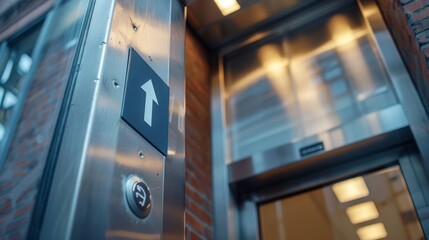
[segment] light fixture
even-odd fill
[[[224,16],[226,16],[240,9],[240,6],[236,0],[214,0],[216,4]]]
[[[358,229],[357,231],[357,235],[358,235],[360,240],[374,240],[383,238],[387,237],[387,232],[383,223],[378,223],[370,225]]]
[[[356,224],[375,219],[379,217],[379,214],[375,204],[373,201],[370,201],[352,206],[346,209],[346,212],[350,220],[353,224]]]
[[[364,197],[369,195],[369,191],[367,187],[363,178],[364,177],[357,177],[348,180],[337,183],[332,186],[332,188],[339,201],[342,203],[347,202]]]

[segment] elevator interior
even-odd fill
[[[348,1],[303,1],[241,1],[244,11],[224,18],[197,10],[207,3],[194,0],[189,7],[189,20],[201,39],[218,53],[214,65],[212,89],[212,120],[215,239],[425,239],[429,231],[429,191],[427,177],[429,140],[424,130],[429,122],[425,111],[376,3],[370,0]],[[253,14],[257,20],[246,19],[245,14]]]

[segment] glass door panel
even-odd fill
[[[395,166],[387,169],[353,178],[317,189],[261,205],[259,209],[260,226],[262,239],[297,240],[315,239],[322,240],[366,240],[387,239],[410,240],[420,240],[425,238],[403,177],[399,167]]]

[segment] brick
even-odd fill
[[[197,232],[202,233],[204,232],[204,226],[202,222],[193,216],[190,212],[186,210],[185,213],[185,218],[186,226],[189,227]]]
[[[422,32],[416,35],[416,39],[419,44],[421,45],[425,44],[429,42],[429,31],[425,31],[423,32]]]
[[[0,197],[0,216],[2,216],[6,214],[9,214],[12,210],[12,202],[10,198],[6,197],[2,197],[1,199]]]
[[[6,233],[12,232],[19,229],[26,229],[28,226],[29,220],[31,219],[27,218],[22,218],[24,219],[16,220],[8,224],[6,228]]]
[[[185,122],[186,136],[186,170],[185,174],[186,214],[185,220],[186,224],[187,239],[212,239],[212,220],[211,197],[212,193],[211,174],[211,161],[210,112],[210,69],[206,52],[196,39],[191,33],[186,32],[186,97],[187,109]]]
[[[191,212],[199,219],[203,222],[209,225],[213,224],[212,223],[212,218],[210,214],[200,206],[193,201],[192,199],[188,198],[187,197],[186,204],[186,208]]]
[[[8,238],[8,240],[19,240],[23,238],[23,234],[20,232],[15,232],[11,234],[10,234]]]
[[[399,0],[402,4],[406,4],[411,2],[414,0]]]
[[[17,209],[15,213],[16,218],[17,217],[21,217],[25,215],[31,214],[31,210],[32,210],[34,205],[30,203],[31,204],[29,204]]]
[[[419,0],[415,1],[412,1],[407,4],[406,3],[403,7],[406,13],[410,13],[418,10],[425,7],[427,3],[426,2],[425,0]]]
[[[421,49],[423,53],[426,57],[429,57],[429,44],[427,44],[422,46],[421,45]]]
[[[412,19],[413,22],[417,22],[429,17],[429,7],[426,7],[419,9],[411,13]]]
[[[8,180],[4,181],[1,181],[0,184],[0,195],[2,194],[6,194],[11,190],[14,185],[14,184],[13,180]]]
[[[190,231],[190,234],[189,239],[192,240],[203,240],[206,239],[200,236],[196,233],[194,231]]]
[[[195,189],[188,183],[186,183],[185,186],[185,190],[186,196],[190,198],[202,207],[207,211],[211,213],[212,211],[211,204],[211,199],[208,199],[207,196],[206,196]]]

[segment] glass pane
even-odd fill
[[[322,240],[365,240],[386,239],[419,240],[425,239],[410,196],[399,167],[394,167],[343,181],[322,188],[261,205],[259,209],[261,234],[262,239],[295,240],[317,239]]]
[[[1,57],[4,60],[0,62],[0,142],[4,137],[5,131],[8,126],[14,108],[18,102],[18,96],[22,87],[24,77],[31,67],[32,61],[32,57],[31,57],[35,43],[36,43],[40,28],[40,23],[39,26],[34,28],[32,31],[25,34],[21,37],[13,41],[7,43],[6,49]]]
[[[350,6],[316,20],[289,32],[282,36],[239,51],[225,57],[225,77],[227,114],[229,125],[229,135],[232,146],[232,155],[234,160],[240,160],[253,154],[323,132],[352,121],[366,114],[386,108],[398,103],[377,52],[370,39],[368,31],[356,6]]]

